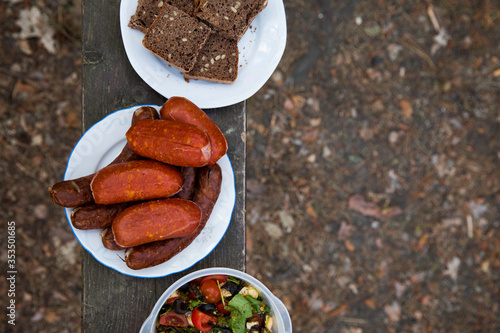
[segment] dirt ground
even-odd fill
[[[289,38],[284,57],[270,81],[248,101],[247,156],[247,271],[263,281],[288,306],[296,332],[500,332],[500,1],[490,0],[462,0],[416,1],[384,0],[369,1],[285,0]],[[2,307],[8,295],[8,226],[15,221],[17,277],[15,287],[17,320],[33,332],[80,332],[81,250],[67,223],[62,209],[50,202],[46,188],[62,178],[67,158],[81,134],[81,0],[1,0],[0,5],[1,44],[0,63],[1,222],[0,261],[4,270],[0,283]],[[13,331],[2,314],[0,332]]]

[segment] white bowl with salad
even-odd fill
[[[292,333],[292,325],[289,313],[283,303],[270,292],[268,288],[255,278],[243,272],[228,268],[207,268],[189,274],[179,279],[166,290],[158,300],[150,314],[141,327],[140,333],[168,333],[172,332],[181,333],[211,332],[216,333],[249,333],[253,332],[282,333]]]

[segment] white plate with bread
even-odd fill
[[[186,79],[186,71],[174,66],[172,61],[168,62],[148,49],[143,44],[146,29],[142,31],[128,26],[138,7],[138,0],[122,0],[120,8],[120,25],[125,51],[132,66],[139,76],[152,88],[164,97],[181,96],[189,99],[201,108],[211,108],[222,107],[235,104],[245,100],[252,96],[266,83],[277,67],[285,50],[287,34],[286,29],[286,19],[283,0],[268,0],[266,5],[251,22],[248,28],[237,42],[238,53],[237,75],[233,83],[223,83],[213,82],[202,79]],[[210,66],[210,58],[205,66]],[[209,26],[209,22],[202,21]],[[235,13],[234,7],[230,7]]]

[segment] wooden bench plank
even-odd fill
[[[83,275],[82,332],[137,332],[158,298],[169,285],[184,274],[205,267],[223,266],[241,270],[245,270],[245,167],[246,145],[244,140],[246,128],[246,103],[242,102],[228,107],[205,110],[210,117],[217,123],[226,136],[229,146],[228,154],[235,174],[236,203],[230,225],[224,237],[214,251],[204,259],[186,271],[166,277],[153,279],[129,277],[99,263],[88,252],[83,251],[82,271]],[[147,86],[131,67],[124,50],[119,25],[119,0],[104,1],[91,0],[83,2],[83,53],[83,107],[82,115],[84,131],[113,111],[140,104],[163,104],[166,99]]]

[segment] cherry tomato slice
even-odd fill
[[[179,299],[181,297],[179,296],[175,296],[173,297],[169,297],[166,302],[168,304],[173,304],[175,300]]]
[[[224,315],[227,315],[231,313],[230,311],[225,308],[222,302],[222,301],[216,304],[216,309],[217,307],[218,312]],[[226,301],[225,303],[226,307],[228,304]]]
[[[168,312],[160,317],[159,323],[162,325],[166,326],[187,327],[189,324],[185,316],[174,312]]]
[[[191,318],[194,326],[199,330],[203,332],[208,332],[213,329],[211,328],[213,327],[208,324],[210,323],[214,325],[217,324],[217,318],[213,316],[204,313],[200,310],[198,309],[194,309],[192,313],[192,317]]]
[[[208,280],[201,284],[201,285],[200,289],[207,303],[216,303],[220,301],[221,301],[221,296],[219,288],[216,281],[214,280]]]
[[[201,285],[205,282],[209,280],[215,280],[219,281],[220,284],[225,283],[228,277],[225,275],[219,274],[221,275],[211,275],[204,277],[201,281],[200,285]]]

